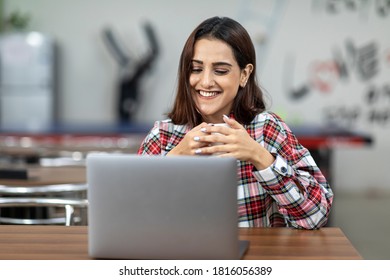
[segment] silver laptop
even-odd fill
[[[237,165],[234,159],[211,157],[180,157],[146,156],[115,154],[97,154],[89,154],[86,161],[87,167],[88,197],[89,202],[88,219],[89,255],[94,258],[117,259],[239,259],[244,253],[248,245],[247,242],[239,242],[238,237],[237,194]]]

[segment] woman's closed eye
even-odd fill
[[[191,69],[191,73],[196,73],[194,74],[202,72],[203,69],[199,67],[192,67]]]
[[[227,69],[215,69],[214,72],[218,75],[225,75],[229,73],[229,70]]]

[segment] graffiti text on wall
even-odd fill
[[[344,48],[335,48],[333,51],[333,58],[328,60],[319,60],[310,62],[308,66],[308,75],[307,82],[296,87],[292,87],[293,82],[291,80],[294,69],[294,61],[288,59],[285,69],[284,81],[289,98],[295,101],[299,101],[314,92],[318,92],[323,95],[330,96],[336,91],[335,89],[339,83],[348,84],[353,75],[362,86],[364,92],[353,92],[351,97],[354,101],[358,98],[362,99],[361,105],[338,104],[323,108],[324,119],[329,122],[335,122],[350,126],[362,121],[377,125],[386,125],[390,123],[390,83],[387,79],[385,82],[374,82],[374,78],[378,76],[381,71],[381,62],[384,61],[384,65],[390,66],[389,59],[390,55],[390,51],[385,52],[381,52],[377,43],[371,42],[358,46],[351,40],[347,40]]]
[[[355,13],[361,17],[366,18],[373,13],[381,17],[390,17],[390,0],[312,0],[312,8],[313,12],[323,12],[327,13],[331,15],[336,15],[348,13]]]
[[[338,105],[325,107],[323,111],[326,121],[330,123],[336,123],[347,126],[353,126],[357,124],[357,122],[364,121],[373,125],[381,126],[385,126],[390,123],[390,84],[386,84],[381,87],[373,86],[369,86],[363,96],[364,105],[356,105],[352,106],[344,105]]]

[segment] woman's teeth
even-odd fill
[[[218,94],[217,92],[213,92],[199,91],[200,95],[206,97],[212,97],[217,95]]]

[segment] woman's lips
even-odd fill
[[[206,97],[212,97],[216,96],[221,92],[213,91],[205,91],[199,90],[198,92],[201,96]]]

